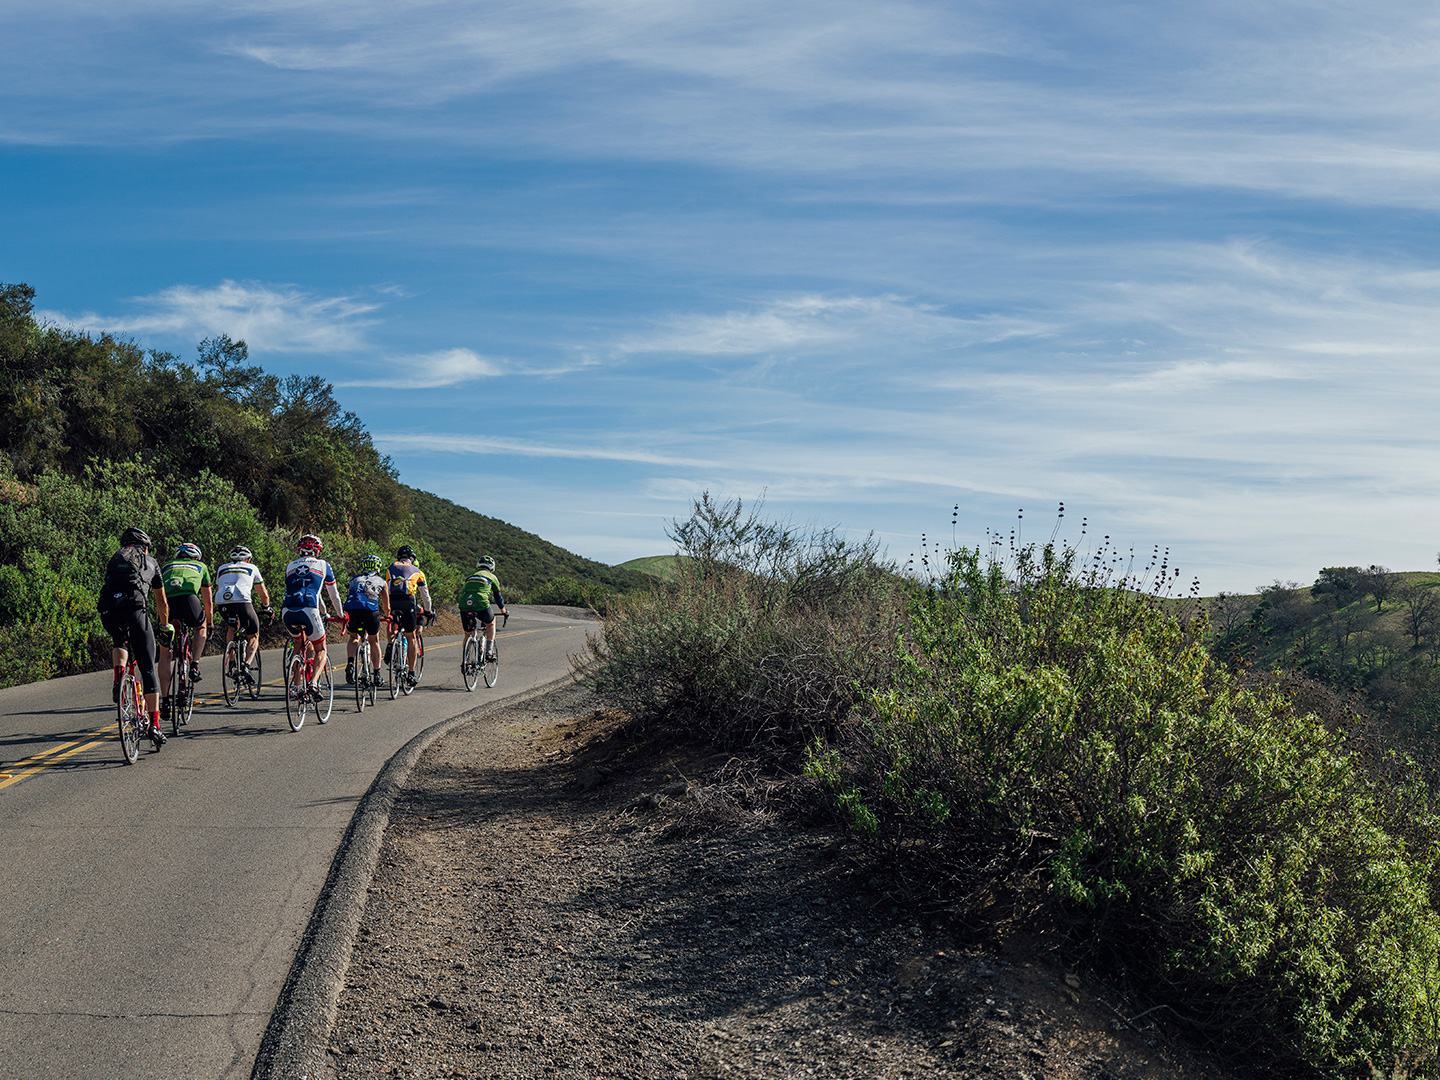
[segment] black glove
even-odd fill
[[[173,642],[176,636],[174,626],[168,623],[155,629],[155,634],[157,641],[168,648]]]
[[[425,622],[427,626],[433,625],[436,619],[436,614],[432,611],[425,613]]]

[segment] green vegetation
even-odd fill
[[[681,556],[672,554],[637,558],[617,565],[617,569],[634,570],[669,583],[677,582],[680,577]]]
[[[615,604],[583,675],[600,691],[647,722],[728,742],[763,741],[804,766],[824,799],[899,880],[972,926],[997,904],[1024,913],[1073,961],[1086,957],[1251,1074],[1355,1075],[1370,1061],[1430,1067],[1440,1029],[1440,812],[1410,759],[1360,738],[1343,708],[1323,718],[1297,708],[1282,682],[1235,673],[1207,650],[1208,620],[1200,605],[1167,602],[1163,567],[1152,585],[1111,573],[1113,551],[1081,563],[1064,547],[1014,547],[1006,560],[965,549],[948,553],[934,581],[904,584],[866,547],[848,548],[830,533],[808,538],[703,500],[673,534],[688,560],[676,587]]]
[[[318,377],[278,379],[249,364],[246,345],[221,336],[201,343],[196,364],[104,335],[98,338],[41,324],[33,316],[33,291],[26,285],[0,285],[0,590],[0,687],[108,664],[108,643],[94,609],[102,573],[124,527],[138,523],[155,538],[161,559],[181,541],[197,542],[213,566],[238,542],[249,546],[274,591],[302,531],[320,532],[338,574],[354,570],[365,553],[388,559],[402,542],[415,545],[437,603],[453,602],[479,548],[502,558],[502,579],[517,600],[552,577],[569,577],[603,604],[602,588],[634,588],[650,579],[581,559],[516,528],[399,484],[391,461],[378,453],[358,417],[339,408],[330,385]]]
[[[444,558],[469,572],[478,556],[488,553],[497,559],[497,571],[508,600],[511,592],[535,602],[569,603],[557,600],[534,600],[535,593],[553,579],[573,579],[597,595],[646,587],[653,583],[647,576],[635,571],[613,567],[581,557],[503,521],[486,516],[435,495],[412,488],[405,488],[413,514],[413,530],[427,539]]]

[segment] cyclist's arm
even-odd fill
[[[391,614],[391,605],[389,599],[389,595],[388,588],[383,588],[379,594],[379,609],[382,616],[388,619]]]
[[[498,583],[496,582],[493,588],[493,602],[501,611],[505,610],[506,605]]]
[[[268,607],[270,603],[267,589],[263,582],[256,582],[253,588],[254,593],[260,600],[263,605]]]
[[[168,600],[162,587],[153,591],[155,601],[156,617],[157,625],[162,626],[166,625],[169,621],[169,607]]]
[[[416,591],[416,598],[419,605],[424,611],[433,611],[433,605],[431,596],[426,582],[422,575]]]
[[[332,580],[325,584],[325,588],[330,599],[332,610],[338,613],[344,609],[335,582]]]
[[[213,587],[209,585],[202,586],[201,592],[205,623],[207,625],[213,625],[214,620]]]

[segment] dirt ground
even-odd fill
[[[1004,1077],[1019,1080],[1112,1080],[1220,1076],[1166,1043],[1147,1018],[1135,1020],[1102,989],[1016,945],[967,946],[887,899],[883,882],[838,836],[778,809],[747,809],[733,795],[742,761],[659,749],[641,743],[579,688],[568,688],[458,729],[427,750],[396,805],[371,888],[329,1047],[335,1077],[499,1078]]]

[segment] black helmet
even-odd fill
[[[397,558],[404,560],[413,560],[417,558],[417,554],[414,548],[407,544],[401,546],[397,551]]]
[[[133,526],[126,529],[122,535],[120,542],[122,547],[138,546],[153,547],[151,538],[144,530]]]

